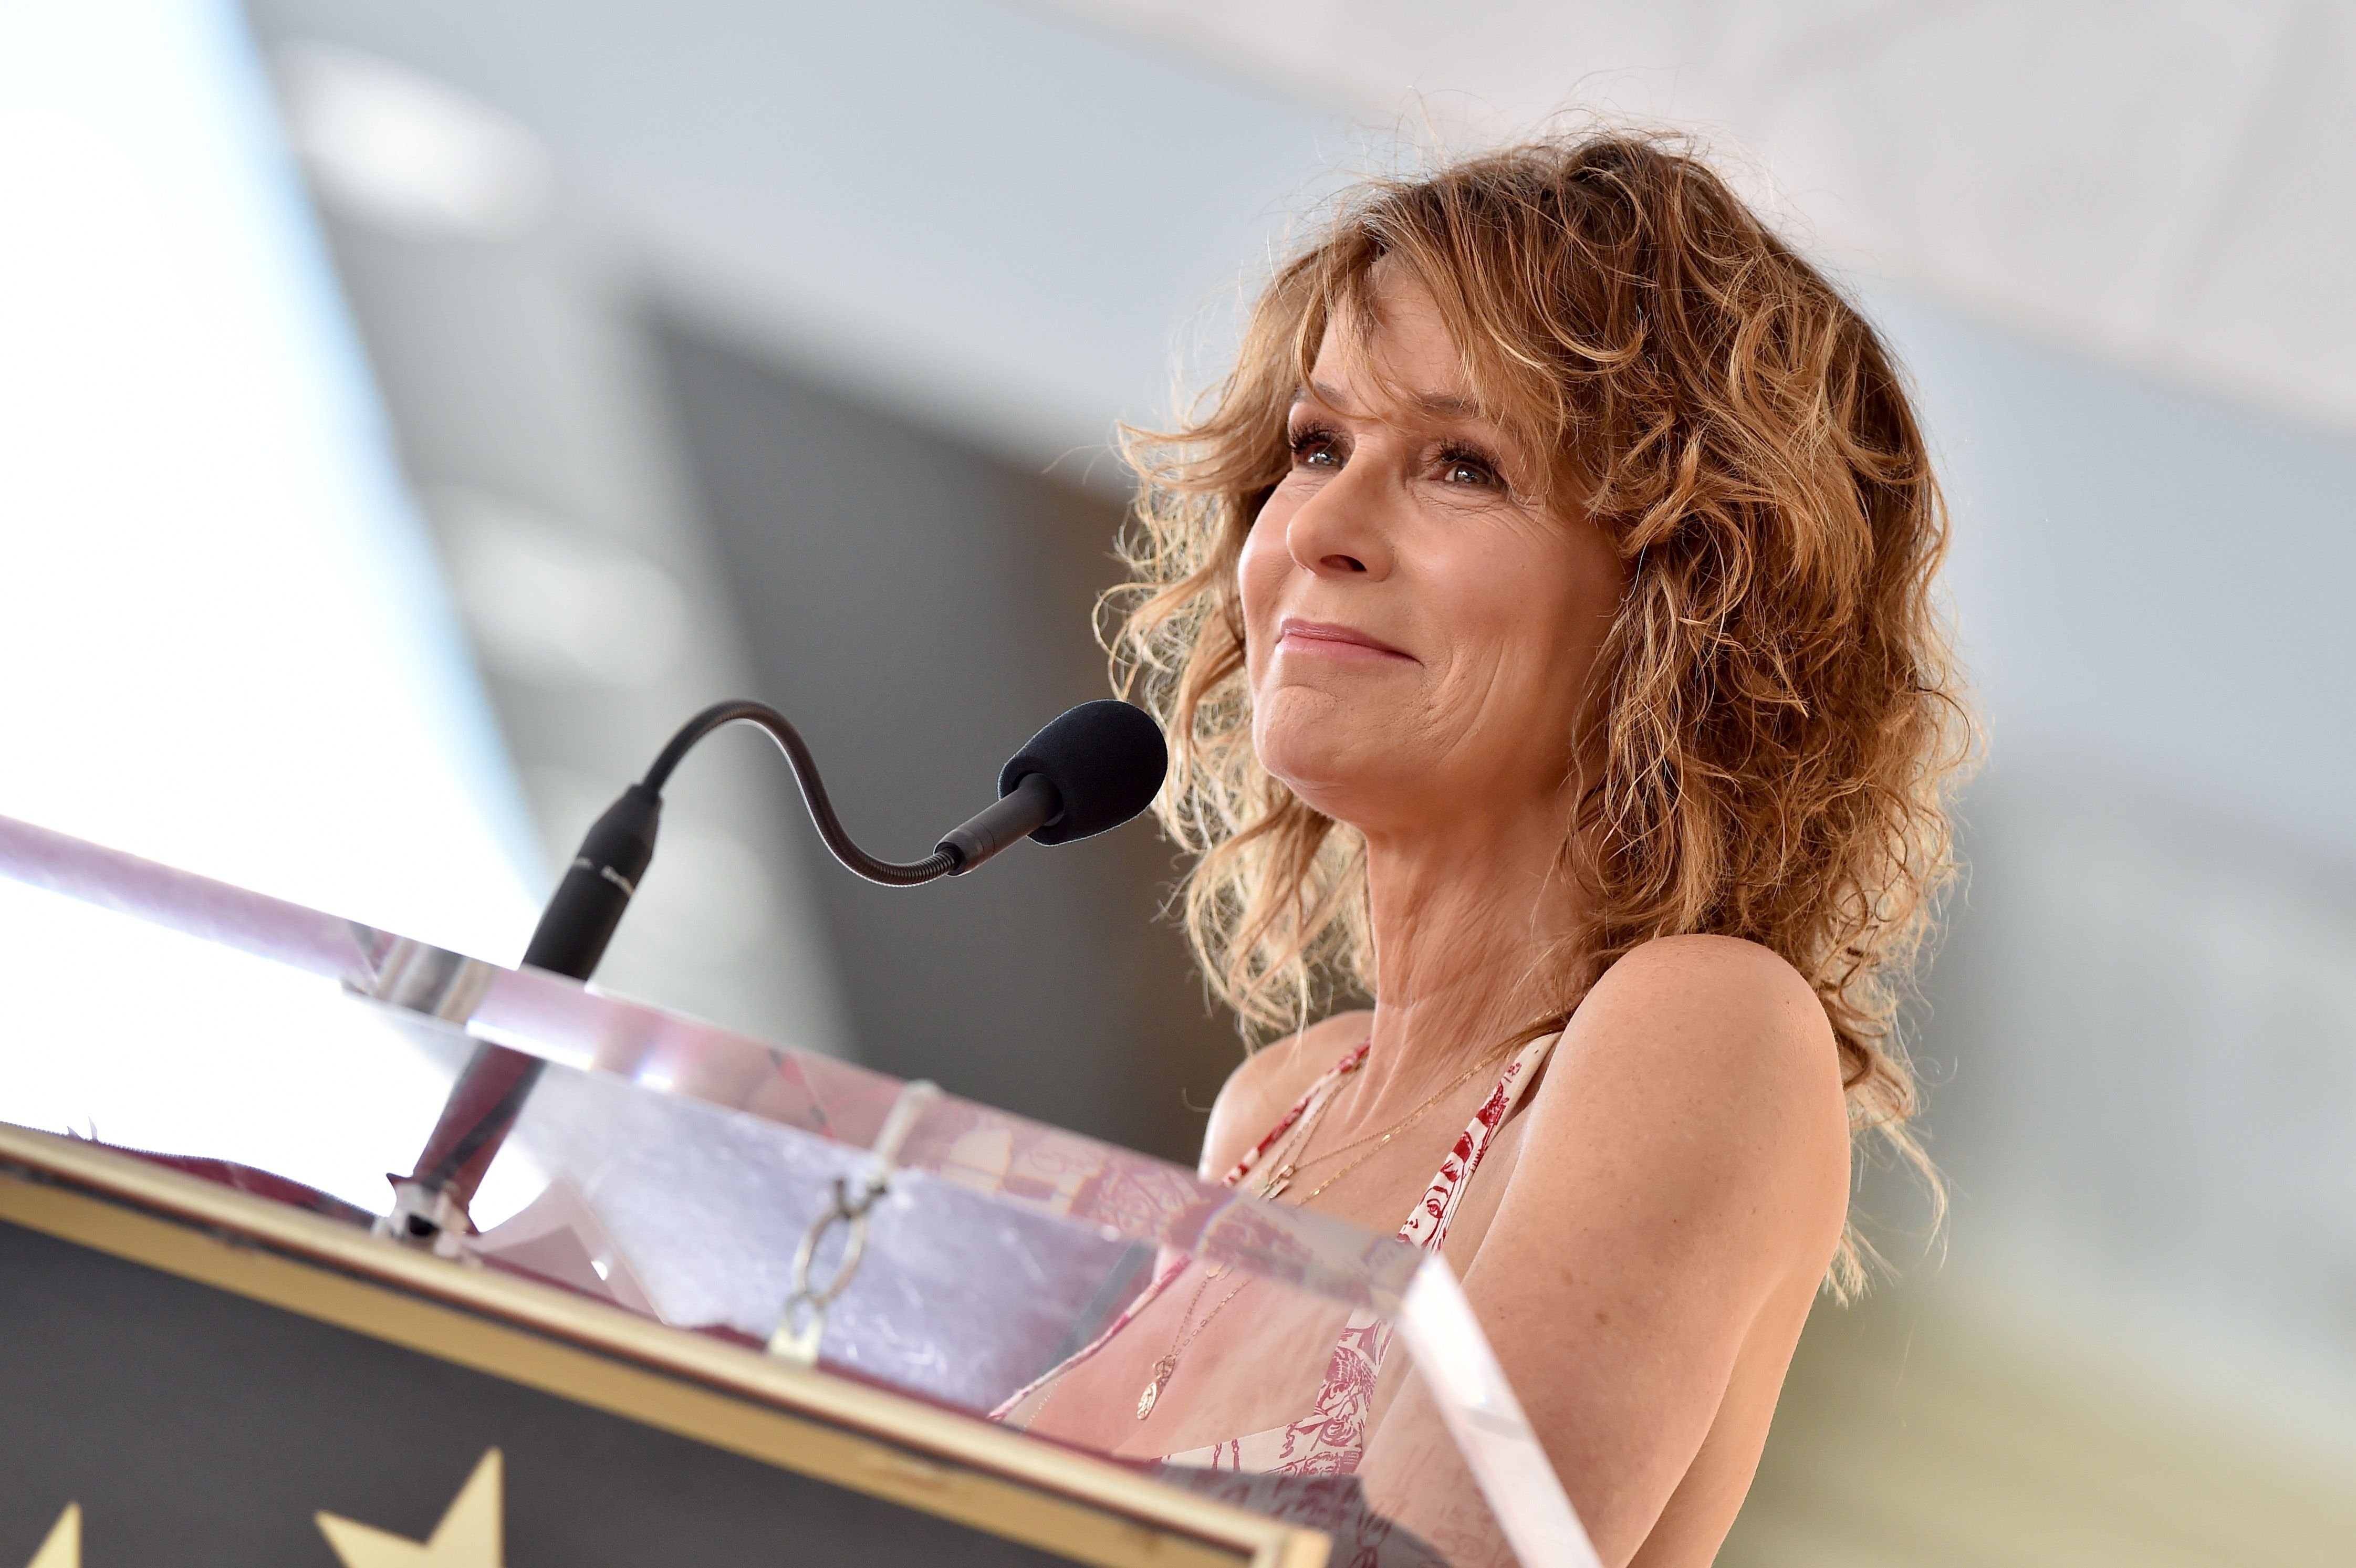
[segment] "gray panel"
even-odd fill
[[[1034,729],[1066,706],[1105,694],[1107,675],[1087,621],[1094,592],[1119,577],[1109,556],[1118,507],[839,398],[671,322],[656,325],[684,445],[765,690],[810,740],[854,836],[889,858],[916,859],[945,830],[994,797],[996,770]],[[839,872],[818,879],[863,1061],[1075,1129],[1192,1161],[1205,1108],[1238,1050],[1224,1025],[1210,1021],[1177,933],[1154,917],[1175,867],[1150,821],[1055,849],[1023,844],[968,879],[914,891],[880,890]]]
[[[594,1564],[958,1563],[960,1568],[1028,1568],[1066,1560],[12,1225],[0,1224],[0,1563],[27,1561],[69,1499],[82,1506],[85,1562],[96,1564],[239,1564],[242,1568],[333,1568],[337,1559],[313,1519],[324,1510],[422,1541],[428,1535],[487,1447],[504,1453],[505,1562],[514,1568]]]

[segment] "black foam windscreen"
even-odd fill
[[[1064,809],[1058,818],[1029,835],[1036,842],[1057,845],[1115,828],[1144,810],[1161,786],[1168,767],[1164,735],[1151,716],[1131,704],[1108,698],[1075,707],[1044,726],[1002,769],[999,784],[1001,798],[1012,793],[1025,776],[1042,773],[1055,787]]]

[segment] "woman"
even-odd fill
[[[1968,738],[1931,592],[1946,529],[1924,443],[1886,348],[1841,293],[1772,235],[1706,165],[1661,140],[1610,134],[1531,144],[1360,192],[1258,302],[1237,368],[1194,423],[1138,446],[1146,484],[1122,652],[1135,690],[1166,720],[1175,759],[1162,819],[1195,859],[1186,888],[1191,933],[1214,987],[1252,1025],[1295,1026],[1337,985],[1375,1001],[1294,1031],[1237,1069],[1211,1113],[1202,1170],[1349,1219],[1444,1251],[1605,1563],[1699,1565],[1711,1560],[1750,1484],[1789,1359],[1815,1294],[1859,1283],[1846,1207],[1855,1144],[1873,1133],[1912,1157],[1912,1080],[1892,1036],[1897,995],[1949,863],[1944,795]],[[1432,1418],[1381,1371],[1385,1332],[1342,1333],[1182,1261],[1102,1339],[1009,1405],[1031,1429],[1124,1454],[1264,1470],[1360,1471],[1373,1500],[1464,1562],[1498,1550],[1418,1477],[1394,1432]]]

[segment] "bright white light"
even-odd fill
[[[0,812],[495,960],[514,961],[533,923],[534,842],[415,513],[402,491],[367,379],[272,118],[265,84],[227,0],[78,0],[0,7]],[[62,946],[52,899],[0,899],[0,972],[11,1007],[47,1021],[0,1027],[0,1119],[98,1127],[177,1149],[268,1163],[252,1129],[297,1106],[324,1137],[378,1163],[392,1133],[408,1139],[431,1079],[388,1081],[384,1057],[339,1046],[349,1034],[261,989],[243,1006],[194,992],[187,955],[164,959],[101,922]],[[348,1194],[383,1183],[325,1147],[279,1152]],[[283,1075],[247,1072],[246,1057],[300,1047]],[[74,997],[138,1001],[133,1008],[57,1009]]]
[[[37,965],[42,983],[12,985],[5,1005],[5,1090],[0,1090],[0,1120],[86,1136],[117,1147],[229,1158],[285,1177],[380,1213],[391,1198],[386,1172],[410,1169],[447,1093],[449,1075],[397,1032],[388,1014],[347,997],[332,983],[71,900],[0,881],[0,922],[12,964]]]
[[[531,838],[416,515],[401,490],[366,378],[228,5],[207,0],[95,0],[0,10],[0,559],[13,591],[0,636],[0,811],[487,957],[513,957],[529,931]]]
[[[488,106],[403,66],[340,46],[305,41],[281,48],[277,62],[294,142],[325,193],[357,218],[412,237],[504,238],[528,229],[545,208],[551,182],[548,156],[532,133]]]

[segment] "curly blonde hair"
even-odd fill
[[[1531,452],[1554,455],[1550,496],[1577,495],[1628,564],[1629,582],[1601,662],[1590,774],[1564,831],[1563,866],[1586,881],[1590,909],[1575,938],[1549,958],[1552,1006],[1521,1038],[1558,1027],[1612,962],[1653,937],[1707,932],[1763,944],[1810,979],[1837,1037],[1854,1144],[1869,1130],[1939,1185],[1909,1126],[1917,1083],[1897,1035],[1898,1014],[1953,867],[1947,802],[1975,742],[1933,582],[1947,544],[1947,518],[1924,439],[1889,349],[1842,292],[1779,240],[1692,150],[1667,137],[1616,132],[1535,142],[1351,192],[1309,244],[1280,267],[1250,313],[1236,368],[1174,432],[1130,432],[1127,451],[1141,479],[1113,647],[1119,686],[1165,722],[1173,772],[1156,809],[1169,835],[1194,858],[1183,884],[1186,926],[1210,985],[1252,1031],[1297,1027],[1338,990],[1374,991],[1363,839],[1312,809],[1260,766],[1252,747],[1237,562],[1255,517],[1288,468],[1287,411],[1329,327],[1364,337],[1379,261],[1405,266],[1440,304],[1482,409]],[[1860,1284],[1860,1246],[1852,1232],[1834,1264],[1836,1291]]]

